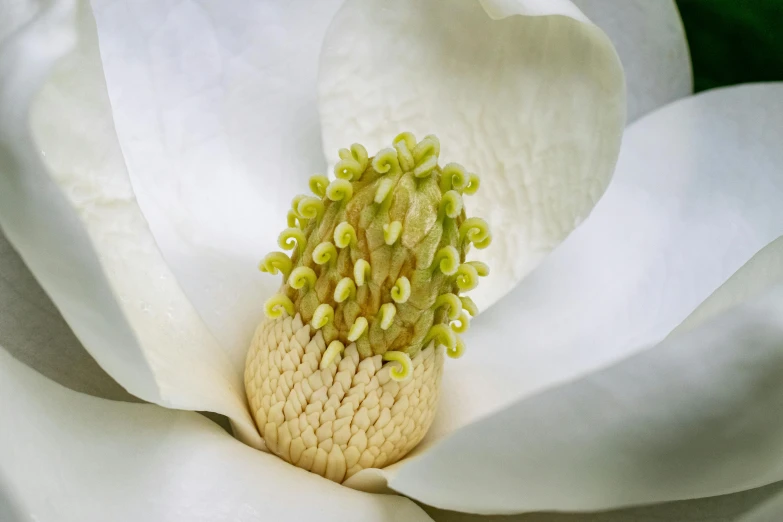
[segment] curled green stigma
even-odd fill
[[[453,349],[447,348],[446,353],[450,358],[457,359],[463,355],[465,350],[465,346],[464,342],[461,337],[456,337],[456,341],[455,345]]]
[[[397,311],[395,305],[391,303],[386,303],[380,307],[380,311],[379,315],[380,319],[380,326],[381,330],[388,330],[391,326],[394,319]]]
[[[336,261],[337,253],[335,246],[330,242],[324,242],[317,245],[313,251],[312,258],[315,263],[319,265],[324,265],[324,264]]]
[[[341,159],[336,165],[334,169],[335,176],[339,179],[350,181],[356,181],[360,179],[366,168],[369,160],[366,149],[361,144],[353,144],[350,150],[346,149],[341,149],[338,153]]]
[[[451,245],[448,245],[439,250],[436,254],[432,266],[437,268],[445,275],[449,276],[455,274],[459,266],[460,257],[459,253],[455,247]]]
[[[468,291],[477,287],[479,282],[479,275],[477,269],[472,265],[468,263],[464,263],[457,268],[456,273],[456,284],[461,291]]]
[[[350,277],[346,277],[341,279],[337,285],[334,292],[334,299],[336,303],[341,303],[350,298],[355,297],[356,291],[356,284]]]
[[[440,188],[444,194],[452,190],[456,190],[457,192],[461,192],[468,186],[469,178],[467,173],[461,165],[454,163],[449,163],[443,167],[441,175]]]
[[[426,137],[414,147],[412,154],[415,166],[413,172],[417,178],[428,177],[437,166],[440,149],[440,143],[436,136],[431,135]]]
[[[287,217],[288,226],[279,236],[280,247],[292,254],[272,252],[259,265],[263,272],[283,275],[284,286],[264,307],[270,317],[300,314],[302,321],[323,334],[332,361],[354,343],[361,358],[399,352],[412,358],[433,341],[453,357],[460,355],[465,347],[458,335],[467,329],[470,317],[478,314],[474,302],[461,293],[474,289],[489,272],[487,264],[466,259],[470,248],[488,248],[493,237],[485,220],[466,216],[467,198],[479,188],[479,177],[456,162],[439,167],[441,143],[433,134],[418,141],[411,132],[396,135],[389,146],[370,158],[365,148],[357,144],[339,151],[333,179],[318,173],[309,179],[310,195],[295,196]]]
[[[357,236],[354,228],[348,222],[342,222],[335,228],[334,235],[334,243],[339,248],[346,248],[351,244],[356,242]]]
[[[301,289],[308,291],[314,287],[316,282],[317,276],[315,272],[312,268],[304,266],[300,266],[292,271],[288,279],[288,284],[293,288],[298,290]]]
[[[326,176],[322,175],[315,175],[310,178],[309,182],[309,186],[311,190],[314,194],[320,198],[323,198],[326,194],[326,190],[329,184],[329,180]]]
[[[358,317],[350,328],[347,338],[349,342],[354,342],[360,338],[366,330],[368,326],[368,320],[364,317]]]
[[[296,208],[297,213],[301,218],[309,220],[320,219],[324,211],[324,204],[322,200],[314,197],[305,196],[298,201]]]
[[[366,260],[362,259],[358,259],[355,263],[353,272],[355,281],[357,286],[360,287],[364,285],[366,280],[371,276],[371,266]]]
[[[439,345],[445,346],[449,350],[453,350],[456,345],[456,336],[453,330],[448,326],[444,324],[436,324],[431,327],[424,339],[424,343],[425,345],[434,340]]]
[[[403,276],[398,278],[394,286],[391,290],[391,294],[392,300],[399,304],[407,302],[410,297],[411,291],[411,287],[410,282],[407,277]]]
[[[350,182],[344,179],[336,179],[330,183],[326,190],[326,196],[332,201],[341,201],[346,202],[350,200],[353,194],[353,188]]]
[[[302,230],[306,225],[306,221],[301,218],[295,210],[292,209],[287,212],[287,224],[289,228],[296,228]]]
[[[469,174],[469,180],[468,185],[463,189],[464,194],[471,195],[475,194],[479,190],[480,181],[479,177],[475,174]]]
[[[394,244],[400,236],[402,229],[402,225],[400,221],[395,221],[383,225],[384,239],[385,243],[390,246]]]
[[[456,333],[463,333],[467,331],[469,326],[469,317],[467,313],[463,311],[458,318],[451,323],[452,330]]]
[[[406,353],[398,351],[390,351],[383,354],[383,360],[398,363],[390,371],[391,378],[396,381],[406,381],[412,374],[412,362],[410,356]]]
[[[415,148],[416,142],[415,137],[410,133],[405,132],[397,136],[394,141],[394,147],[397,152],[397,158],[399,166],[405,172],[411,172],[415,167],[414,159],[411,150]]]
[[[372,164],[374,170],[379,174],[396,173],[400,167],[398,159],[398,151],[392,148],[381,150],[374,158]],[[389,183],[386,183],[390,188],[393,182]],[[383,180],[379,186],[384,186]],[[376,203],[380,203],[382,201],[376,201]],[[384,181],[389,181],[388,179]]]
[[[292,250],[298,246],[298,249],[300,253],[304,251],[306,240],[304,233],[299,228],[286,228],[279,236],[278,243],[281,248],[285,250]]]
[[[475,268],[475,269],[479,277],[485,277],[489,275],[490,271],[489,266],[485,263],[478,261],[469,261],[466,263]]]
[[[334,362],[335,358],[343,352],[345,347],[343,343],[339,341],[335,340],[330,343],[327,349],[324,353],[321,360],[320,364],[320,368],[324,369],[331,365]]]
[[[291,316],[293,316],[295,312],[294,303],[286,296],[282,294],[276,294],[270,298],[265,302],[264,309],[266,315],[271,318],[281,318],[284,312]]]
[[[466,219],[460,227],[459,230],[460,241],[464,243],[466,240],[472,243],[477,248],[482,249],[488,247],[491,241],[491,236],[488,225],[483,219],[474,217]]]
[[[466,310],[472,317],[478,316],[478,307],[470,297],[466,296],[462,296],[459,298],[462,305],[462,309]]]
[[[268,273],[275,275],[282,273],[284,282],[288,277],[292,268],[292,261],[286,254],[279,252],[272,252],[266,255],[259,265],[259,270]]]
[[[447,316],[450,321],[453,321],[457,319],[462,311],[463,307],[462,302],[456,294],[452,293],[449,293],[438,296],[434,305],[434,309],[437,310],[446,307],[447,312]]]
[[[315,330],[319,330],[334,320],[334,308],[328,304],[323,303],[318,306],[313,314],[311,324]]]
[[[388,178],[381,180],[375,194],[374,202],[378,204],[383,203],[391,192],[394,185],[394,181]]]
[[[460,215],[463,209],[463,201],[461,196],[456,190],[450,190],[443,195],[439,209],[439,215],[441,219],[445,216],[451,218],[455,218]]]

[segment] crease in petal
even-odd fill
[[[481,177],[481,189],[464,201],[468,213],[485,216],[493,232],[493,245],[473,255],[491,266],[493,271],[471,295],[483,311],[507,292],[580,223],[603,193],[611,178],[625,121],[625,91],[622,67],[609,39],[570,2],[439,0],[423,3],[412,0],[398,1],[391,7],[381,0],[348,0],[335,17],[326,36],[320,60],[318,88],[324,151],[333,162],[335,149],[356,140],[375,151],[404,129],[420,137],[435,133],[440,139],[443,162],[456,160]]]
[[[0,222],[5,233],[87,350],[110,375],[135,396],[169,407],[213,411],[230,417],[241,439],[259,448],[263,444],[247,411],[241,374],[208,330],[179,287],[160,254],[134,197],[115,134],[98,51],[94,22],[88,4],[61,0],[38,8],[32,20],[23,19],[0,48],[0,178]]]
[[[110,519],[117,522],[148,521],[236,520],[245,522],[266,520],[385,521],[414,522],[431,520],[417,505],[404,497],[360,493],[296,468],[271,455],[245,446],[196,413],[171,411],[156,406],[113,402],[76,393],[45,379],[12,358],[0,346],[0,499],[8,497],[11,508],[33,519],[77,522]]]

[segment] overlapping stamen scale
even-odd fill
[[[391,355],[389,361],[384,361],[382,355],[361,358],[355,344],[344,346],[337,340],[327,345],[321,331],[315,332],[297,316],[265,321],[256,329],[247,358],[245,377],[249,405],[268,450],[297,466],[341,483],[362,469],[373,467],[382,468],[399,460],[421,440],[432,422],[438,401],[444,356],[444,348],[430,345],[412,357]],[[409,369],[401,371],[399,359],[409,358]],[[396,381],[392,374],[407,373],[407,379]],[[327,364],[322,364],[327,356],[333,360]]]
[[[485,264],[465,259],[470,247],[487,248],[492,238],[485,220],[466,217],[464,198],[478,190],[479,178],[455,162],[439,168],[440,143],[434,135],[418,141],[411,133],[401,133],[392,140],[392,145],[371,158],[360,144],[340,150],[332,181],[320,174],[310,178],[309,187],[314,196],[295,196],[279,241],[282,248],[292,251],[291,257],[279,252],[268,255],[260,265],[262,271],[283,274],[283,287],[264,305],[268,318],[261,324],[247,358],[246,387],[258,428],[273,452],[303,468],[339,481],[368,466],[385,466],[405,455],[424,435],[434,412],[444,353],[456,359],[466,348],[458,334],[464,332],[477,311],[473,301],[459,293],[474,288],[489,271]],[[386,397],[388,413],[370,406],[365,413],[354,408],[352,419],[344,402],[353,395],[361,395],[372,404]],[[309,378],[317,374],[322,381],[316,390]],[[384,385],[394,389],[395,393],[377,395]],[[405,416],[412,411],[418,412],[411,424]],[[369,378],[357,369],[373,369]],[[415,405],[410,394],[419,394]],[[385,380],[374,385],[373,378]]]

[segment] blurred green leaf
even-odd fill
[[[695,91],[700,91],[716,87],[754,81],[783,81],[783,0],[678,0],[677,4],[683,21],[690,48],[694,73]]]

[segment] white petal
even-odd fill
[[[445,370],[440,413],[431,431],[433,439],[521,397],[619,360],[633,350],[659,342],[760,249],[783,234],[783,120],[771,115],[783,113],[783,84],[762,84],[712,91],[676,102],[642,119],[628,128],[613,183],[590,217],[544,263],[489,312],[474,320],[465,338],[467,353]]]
[[[418,458],[407,461],[388,482],[392,488],[433,506],[477,513],[507,513],[556,509],[568,511],[604,509],[630,505],[724,494],[756,487],[783,479],[783,416],[778,415],[783,401],[783,285],[778,285],[764,296],[734,308],[693,329],[608,368],[518,402],[451,435]]]
[[[740,517],[736,517],[738,522],[768,522],[780,520],[783,515],[783,494],[778,487],[778,491],[768,499],[761,503],[754,509]]]
[[[330,520],[426,521],[431,519],[411,501],[397,496],[382,496],[357,492],[297,468],[273,456],[245,446],[196,413],[170,411],[151,405],[136,405],[114,402],[78,394],[46,380],[15,361],[0,347],[0,447],[0,482],[5,496],[31,520],[55,520],[65,522],[117,521],[205,521]]]
[[[492,264],[492,273],[472,295],[482,310],[507,292],[584,218],[604,192],[613,171],[625,117],[624,80],[619,60],[607,37],[570,2],[534,0],[428,0],[400,0],[391,7],[383,0],[349,0],[337,14],[325,38],[319,77],[319,99],[325,152],[336,162],[336,150],[358,140],[372,152],[389,145],[394,136],[407,129],[420,137],[434,132],[441,139],[441,164],[456,161],[482,176],[481,190],[465,201],[469,214],[486,218],[494,231],[492,246],[476,256]]]
[[[696,327],[707,320],[738,304],[764,292],[773,282],[783,282],[783,237],[780,237],[761,250],[714,292],[670,334],[674,335]]]
[[[62,0],[38,9],[33,21],[16,29],[0,47],[0,204],[0,221],[6,234],[80,339],[101,366],[134,396],[170,407],[214,411],[232,418],[241,438],[256,446],[263,444],[246,409],[241,370],[222,350],[181,291],[160,254],[134,198],[114,132],[98,54],[94,23],[88,6]]]
[[[692,520],[715,520],[719,518],[744,522],[764,522],[778,520],[783,512],[783,482],[778,482],[766,487],[753,489],[734,494],[624,509],[613,511],[587,514],[571,513],[558,515],[557,522],[619,522],[628,520],[658,522]],[[757,254],[720,287],[703,303],[675,330],[674,334],[691,329],[747,299],[760,294],[772,284],[783,282],[783,237],[771,243]],[[515,522],[552,522],[553,515],[545,513],[510,516],[475,515],[442,510],[425,506],[428,513],[436,522],[489,522],[494,521]],[[382,482],[384,477],[376,477],[376,481]]]
[[[141,209],[169,266],[214,335],[241,365],[265,299],[279,288],[281,279],[257,272],[258,261],[270,251],[279,250],[276,237],[286,226],[286,213],[295,194],[308,191],[307,178],[325,169],[315,97],[318,54],[327,25],[342,0],[299,1],[245,0],[115,2],[110,0],[94,0],[101,51],[118,137]]]
[[[514,515],[477,515],[436,509],[425,505],[424,508],[435,522],[687,522],[707,521],[770,522],[779,520],[780,516],[767,516],[767,518],[750,518],[765,506],[783,489],[783,483],[779,482],[773,485],[728,495],[681,501],[590,513],[549,513],[545,512]]]
[[[583,13],[594,23],[607,33],[619,55],[625,72],[628,98],[628,121],[632,122],[655,109],[692,93],[693,83],[689,51],[684,29],[674,0],[659,0],[651,2],[647,0],[573,0]]]
[[[71,389],[92,395],[115,400],[135,400],[103,370],[82,346],[53,304],[0,231],[0,344],[19,360],[51,379]]]

